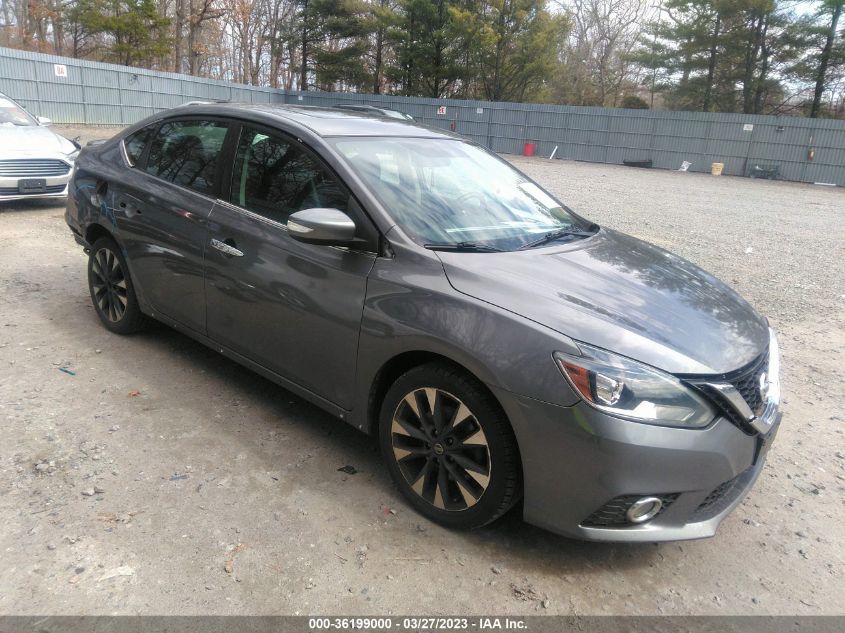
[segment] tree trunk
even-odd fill
[[[839,1],[834,8],[831,19],[831,23],[824,47],[821,54],[817,76],[813,102],[811,107],[810,118],[816,118],[819,113],[822,98],[825,88],[827,71],[836,34],[837,25],[845,2]]]
[[[373,94],[381,94],[381,78],[383,62],[384,30],[381,26],[377,31],[376,37],[375,48],[374,73],[373,80]]]
[[[196,50],[196,43],[199,32],[201,28],[201,23],[198,16],[194,16],[193,4],[193,0],[188,0],[190,5],[188,24],[187,49],[188,61],[188,73],[193,76],[197,74],[198,53]]]
[[[64,18],[65,14],[60,2],[54,0],[51,4],[52,16],[51,20],[52,24],[53,44],[53,50],[55,55],[63,55],[63,46],[65,37],[64,26]]]
[[[770,55],[770,51],[767,42],[768,18],[767,18],[764,25],[761,40],[761,51],[760,55],[761,61],[761,65],[760,72],[757,78],[754,101],[754,113],[758,114],[762,113],[763,107],[763,99],[765,92],[765,83],[768,75]]]
[[[763,31],[764,15],[755,16],[755,25],[753,33],[753,39],[749,41],[746,54],[743,82],[743,113],[750,114],[753,110],[753,102],[754,72],[756,68],[760,52],[762,31]]]
[[[303,19],[301,45],[301,58],[300,81],[299,89],[303,91],[307,90],[308,84],[307,79],[308,63],[307,65],[308,43],[307,14],[308,8],[308,0],[303,3]]]
[[[717,13],[710,47],[708,68],[707,81],[703,100],[702,109],[705,112],[710,110],[712,95],[712,91],[714,80],[719,37],[721,25],[721,13]]]
[[[185,18],[185,4],[186,0],[175,0],[174,38],[174,45],[173,66],[174,72],[179,73],[182,69],[182,61],[183,51],[182,47],[183,41],[183,34]]]

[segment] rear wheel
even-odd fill
[[[109,237],[100,237],[92,246],[89,257],[88,270],[89,289],[94,307],[103,325],[111,331],[120,334],[129,334],[140,330],[145,324],[145,318],[140,309],[125,259],[118,245]]]
[[[506,417],[490,394],[472,377],[448,364],[438,362],[417,367],[402,375],[389,390],[383,402],[379,428],[381,449],[395,483],[409,502],[424,516],[447,527],[467,529],[476,528],[492,522],[513,506],[521,494],[519,457],[514,435]]]

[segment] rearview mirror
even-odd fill
[[[51,125],[52,122],[50,118],[39,116],[37,118],[38,123],[43,126],[47,126]]]
[[[296,212],[290,215],[286,226],[291,237],[301,242],[315,244],[344,246],[352,243],[355,237],[356,227],[352,219],[340,210],[332,208],[311,208]]]

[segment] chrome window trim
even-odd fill
[[[284,233],[289,234],[286,225],[234,204],[224,200],[217,198],[216,203],[229,209],[238,212],[276,228],[281,229]],[[345,246],[328,246],[330,248],[350,253],[367,255],[377,259],[378,254],[372,251],[364,250],[351,249]]]
[[[287,233],[288,231],[286,225],[267,217],[219,198],[217,198],[216,202],[221,205],[255,219],[280,229]]]
[[[128,153],[125,146],[125,137],[120,139],[120,146],[122,155],[127,167],[131,169],[135,169],[135,165],[131,161],[128,156]]]

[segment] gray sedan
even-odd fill
[[[80,152],[65,217],[76,239],[87,251],[90,295],[103,326],[118,334],[132,334],[154,317],[270,379],[378,439],[390,473],[407,502],[431,520],[453,528],[474,528],[490,523],[517,505],[527,521],[576,539],[654,541],[709,537],[754,484],[779,424],[779,346],[766,320],[725,284],[676,255],[584,219],[500,158],[458,136],[408,123],[332,109],[262,105],[208,104],[178,108],[146,119],[107,142]]]

